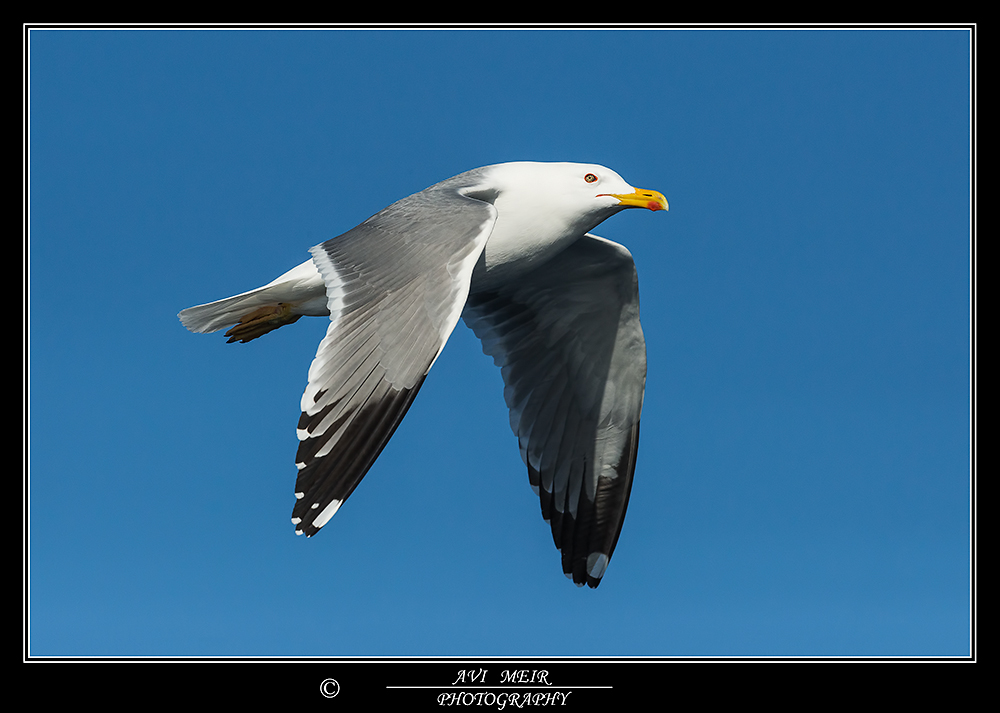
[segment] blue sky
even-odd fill
[[[969,34],[964,30],[813,30],[604,30],[600,31],[48,30],[30,33],[30,550],[30,655],[37,656],[958,656],[969,654],[970,403]],[[182,329],[177,311],[262,285],[308,257],[308,248],[349,229],[393,201],[471,167],[512,160],[597,162],[669,198],[669,213],[628,211],[595,231],[628,246],[637,263],[649,368],[636,479],[618,550],[599,589],[578,589],[566,580],[509,430],[499,371],[461,323],[393,440],[353,496],[317,538],[297,538],[291,525],[298,404],[325,320],[308,318],[245,346]]]

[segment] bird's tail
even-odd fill
[[[193,333],[211,333],[234,325],[241,321],[245,316],[259,308],[277,304],[269,287],[262,287],[251,291],[220,300],[186,309],[180,312],[178,316],[185,327]]]
[[[179,313],[180,320],[187,329],[196,333],[209,333],[238,325],[226,335],[235,337],[229,341],[247,341],[275,328],[294,322],[302,315],[317,315],[329,314],[326,304],[325,286],[321,277],[310,260],[289,271],[265,286],[224,299],[186,309]]]

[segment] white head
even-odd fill
[[[639,207],[655,210],[667,209],[666,199],[659,192],[634,188],[613,170],[596,164],[520,162],[493,165],[488,173],[490,186],[498,192],[494,203],[500,216],[498,223],[520,218],[531,222],[524,229],[540,230],[555,239],[566,233],[581,235],[624,208]]]
[[[499,215],[483,255],[484,268],[488,270],[525,259],[534,260],[563,249],[567,243],[580,237],[617,212],[630,207],[640,207],[655,210],[667,210],[667,202],[659,192],[634,188],[613,170],[594,164],[515,162],[490,166],[484,175],[484,181],[470,190],[469,194],[488,194]]]

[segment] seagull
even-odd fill
[[[298,534],[316,535],[346,501],[391,439],[460,317],[474,332],[501,371],[510,420],[532,486],[561,556],[563,573],[578,586],[598,587],[621,533],[635,469],[646,372],[645,342],[639,320],[637,272],[627,248],[588,232],[626,208],[669,209],[662,193],[632,187],[614,171],[596,164],[513,162],[472,169],[397,201],[354,228],[310,249],[312,258],[256,290],[180,311],[181,324],[194,333],[211,333],[225,328],[229,342],[245,343],[306,316],[327,316],[330,323],[309,369],[298,426],[297,477],[292,521]]]

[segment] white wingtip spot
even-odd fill
[[[597,552],[593,552],[587,557],[587,571],[589,576],[598,579],[602,577],[606,569],[609,560],[606,554]]]
[[[295,495],[296,499],[302,499],[304,496],[304,492],[296,492]]]
[[[295,517],[294,517],[290,519],[292,523],[293,524],[297,525],[301,523],[301,518]]]
[[[300,536],[304,534],[303,530],[300,529],[296,529],[295,532],[296,536]]]
[[[340,507],[343,501],[335,499],[331,501],[314,520],[313,525],[318,528],[322,527],[330,520]]]

